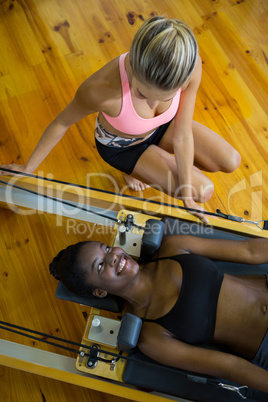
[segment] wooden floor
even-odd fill
[[[267,86],[268,45],[267,40],[268,0],[38,0],[0,0],[0,163],[25,163],[45,128],[73,97],[78,85],[92,73],[116,56],[129,50],[132,37],[143,21],[154,14],[164,14],[184,20],[194,31],[198,41],[203,62],[203,76],[196,103],[195,119],[216,131],[241,152],[242,162],[238,171],[228,175],[221,173],[209,175],[215,183],[215,192],[210,202],[204,206],[214,212],[218,207],[223,211],[250,219],[268,218],[268,170],[266,164],[268,159]],[[0,319],[6,321],[81,342],[88,310],[72,303],[60,301],[55,298],[56,282],[48,272],[48,264],[60,249],[74,242],[88,238],[109,240],[110,231],[99,227],[89,227],[76,225],[68,219],[57,221],[55,216],[42,214],[21,215],[5,209],[0,209]],[[128,194],[137,194],[126,189],[121,173],[108,166],[99,158],[94,145],[93,132],[95,116],[90,116],[72,127],[35,173],[48,177]],[[29,401],[121,401],[115,397],[25,373],[2,366],[0,370],[0,401],[20,402]],[[0,336],[5,339],[60,353],[56,348],[28,340],[1,330]],[[165,200],[164,195],[149,188],[140,196]]]

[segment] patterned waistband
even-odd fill
[[[156,131],[154,131],[150,134],[144,137],[135,138],[126,138],[115,135],[111,133],[105,129],[103,127],[100,123],[98,117],[97,117],[95,125],[95,137],[97,141],[106,146],[111,147],[118,147],[123,148],[135,145],[137,145],[150,137]]]

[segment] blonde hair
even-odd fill
[[[164,17],[152,17],[143,24],[137,32],[133,39],[130,51],[130,63],[135,77],[140,81],[164,90],[170,90],[181,87],[190,77],[196,65],[198,56],[198,45],[193,33],[185,23],[176,19],[167,19]]]

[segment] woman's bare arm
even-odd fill
[[[151,358],[163,364],[185,370],[207,375],[218,377],[232,381],[240,385],[245,385],[268,393],[268,372],[245,359],[234,355],[214,350],[202,348],[184,343],[176,339],[167,331],[159,325],[154,323],[144,323],[138,346],[142,352]]]
[[[175,157],[176,160],[181,196],[186,207],[200,210],[200,213],[192,213],[201,219],[204,223],[208,223],[208,218],[202,213],[202,209],[194,200],[194,196],[195,190],[192,185],[192,172],[194,161],[194,142],[192,129],[194,109],[195,108],[196,94],[200,84],[202,71],[202,62],[199,55],[198,61],[193,74],[187,84],[186,88],[182,90],[179,108],[174,120],[173,144]]]
[[[160,251],[161,255],[165,256],[177,254],[184,252],[192,253],[208,257],[208,258],[216,260],[233,262],[251,264],[261,264],[268,263],[268,239],[262,238],[247,239],[242,241],[234,240],[212,239],[201,238],[193,236],[181,235],[175,235],[171,236],[168,236],[164,238],[159,251]]]
[[[22,165],[13,164],[0,166],[8,169],[31,173],[35,171],[40,164],[65,134],[68,128],[90,114],[100,111],[107,101],[105,99],[105,87],[106,83],[101,70],[99,70],[80,85],[73,99],[57,117],[48,125],[26,164]],[[5,174],[4,172],[0,172],[0,174]]]

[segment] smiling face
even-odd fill
[[[103,289],[110,293],[115,294],[122,295],[131,285],[136,276],[139,274],[139,264],[128,255],[119,247],[111,247],[103,243],[95,242],[87,243],[80,249],[78,259],[81,266],[86,272],[86,280],[91,285],[97,289]]]

